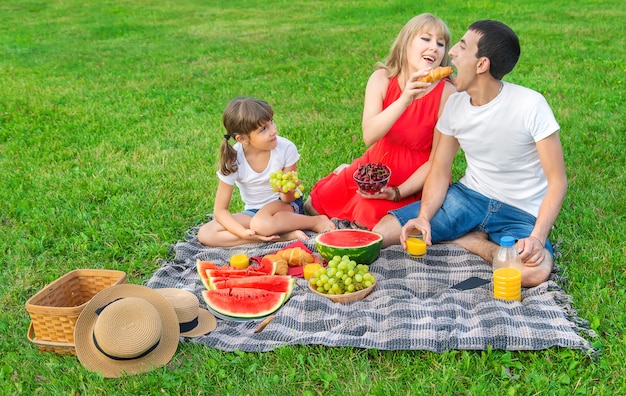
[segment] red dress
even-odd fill
[[[310,191],[311,203],[318,213],[326,215],[331,218],[345,219],[371,229],[388,211],[399,208],[420,199],[421,193],[406,197],[398,202],[387,200],[365,199],[356,193],[357,187],[352,175],[361,164],[382,162],[391,168],[392,175],[388,185],[392,187],[400,185],[414,173],[429,158],[432,144],[434,128],[438,119],[441,96],[446,82],[442,79],[434,89],[422,98],[414,100],[393,125],[386,135],[365,151],[363,155],[337,174],[333,173],[319,180]],[[398,99],[402,93],[398,84],[397,77],[390,79],[386,95],[383,101],[383,110]]]

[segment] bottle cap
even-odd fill
[[[515,240],[513,237],[509,236],[502,236],[500,240],[500,245],[503,246],[513,246],[515,242]]]

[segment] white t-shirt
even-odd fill
[[[277,136],[278,142],[276,148],[271,151],[270,158],[268,165],[261,173],[254,172],[246,160],[241,143],[237,143],[232,146],[237,152],[238,171],[225,177],[218,169],[217,175],[220,180],[229,185],[236,185],[240,192],[241,198],[245,205],[244,210],[253,209],[259,209],[268,203],[275,201],[279,199],[279,193],[273,191],[269,183],[269,174],[274,171],[293,165],[298,161],[300,156],[296,147],[292,142],[285,138]]]
[[[471,106],[469,95],[464,92],[454,93],[449,98],[436,127],[444,134],[455,137],[464,153],[467,163],[466,173],[460,182],[469,188],[491,198],[528,212],[536,217],[547,190],[547,181],[536,148],[536,143],[556,132],[560,128],[548,103],[540,93],[521,86],[504,82],[503,90],[492,101],[482,106]]]

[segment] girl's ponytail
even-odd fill
[[[238,166],[237,161],[237,155],[236,151],[229,143],[230,135],[225,134],[220,146],[219,168],[222,175],[226,176],[237,171]]]

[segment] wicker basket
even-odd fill
[[[68,273],[46,286],[26,302],[26,308],[31,318],[31,323],[28,334],[28,339],[39,346],[40,350],[61,353],[75,353],[74,344],[74,328],[79,315],[86,304],[99,292],[113,285],[125,283],[126,275],[124,271],[88,269],[78,269]]]
[[[333,302],[344,303],[361,300],[365,298],[372,291],[376,284],[375,283],[368,287],[364,289],[354,292],[347,294],[343,294],[333,295],[321,293],[316,290],[316,288],[309,283],[309,289],[315,294],[329,299],[333,301]]]

